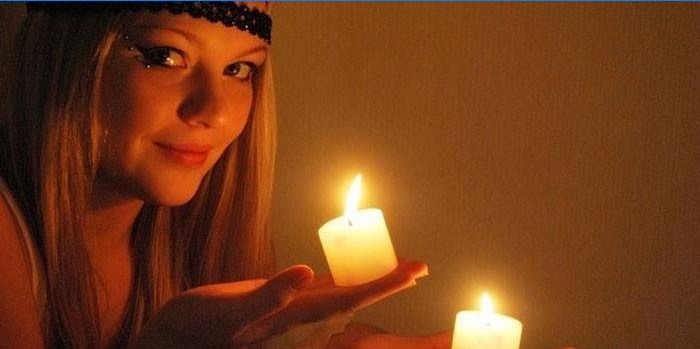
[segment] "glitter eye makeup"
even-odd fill
[[[223,74],[231,76],[243,81],[247,81],[251,79],[257,69],[257,65],[252,62],[246,61],[238,62],[228,65],[225,69]]]
[[[187,64],[183,52],[173,47],[165,46],[143,47],[134,43],[131,37],[125,34],[124,39],[127,44],[127,49],[132,52],[136,52],[139,54],[138,59],[143,63],[146,68],[159,67],[186,68]]]

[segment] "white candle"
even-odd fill
[[[348,193],[345,214],[326,223],[320,228],[318,232],[335,284],[343,286],[357,285],[377,279],[389,273],[397,267],[397,261],[383,216],[382,211],[378,209],[366,209],[357,211],[357,205],[359,201],[361,177],[358,173]]]
[[[522,330],[522,326],[521,322],[513,318],[503,315],[495,313],[489,296],[485,292],[482,298],[482,311],[462,311],[457,314],[453,336],[452,349],[518,349],[520,345],[520,341]]]

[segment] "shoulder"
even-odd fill
[[[7,197],[0,195],[0,275],[2,275],[2,287],[0,287],[0,314],[4,314],[0,320],[0,343],[4,343],[13,348],[43,348],[39,314],[34,297],[32,269],[22,231],[16,216]]]

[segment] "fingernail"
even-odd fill
[[[295,274],[290,283],[290,284],[294,289],[298,290],[302,289],[312,280],[314,276],[313,272],[311,272],[309,268],[307,272],[300,272]]]
[[[418,278],[424,277],[429,275],[429,271],[427,267],[426,268],[426,269],[420,273],[417,277]]]

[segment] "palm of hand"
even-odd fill
[[[243,346],[264,341],[297,325],[320,320],[336,314],[361,308],[415,284],[415,279],[427,274],[427,267],[421,262],[401,261],[395,271],[379,279],[359,286],[341,287],[333,285],[329,278],[314,278],[313,273],[308,267],[300,266],[291,267],[268,280],[255,280],[203,286],[187,291],[166,304],[142,332],[134,348],[218,348]]]
[[[256,342],[287,331],[294,326],[319,321],[340,313],[358,310],[402,290],[415,285],[415,279],[427,275],[427,267],[422,263],[402,260],[395,271],[377,280],[361,285],[348,287],[342,286],[336,286],[330,276],[316,277],[312,283],[301,291],[289,305],[268,317],[257,322],[249,328],[244,336],[247,342]]]

